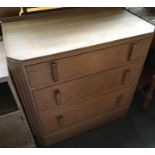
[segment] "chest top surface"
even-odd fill
[[[7,65],[6,58],[4,50],[4,45],[2,41],[0,41],[0,83],[2,79],[3,81],[3,79],[8,77],[8,70]]]
[[[45,13],[41,15],[30,15],[29,17],[18,20],[6,21],[2,23],[4,39],[7,53],[7,57],[21,61],[30,59],[37,58],[59,53],[81,48],[84,48],[99,44],[105,43],[135,36],[151,33],[154,31],[154,26],[141,19],[130,13],[120,8],[78,8],[74,9],[70,9],[52,13]]]

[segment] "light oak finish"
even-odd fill
[[[47,136],[42,139],[39,139],[40,144],[45,145],[49,145],[49,144],[57,142],[72,136],[77,134],[77,133],[79,134],[89,130],[105,124],[112,121],[126,116],[127,111],[128,107],[124,106],[125,107],[121,107],[121,108],[114,111],[110,111],[106,113],[103,113],[98,116],[96,116],[93,118],[85,121],[81,121],[81,123],[71,127],[59,132],[56,132],[55,134]]]
[[[70,57],[53,61],[52,60],[50,61],[26,67],[26,69],[31,88],[37,88],[45,85],[49,85],[58,82],[66,81],[91,74],[97,73],[102,71],[121,66],[127,64],[131,63],[131,60],[136,61],[139,59],[143,59],[146,55],[149,48],[150,43],[149,45],[151,39],[146,39],[135,42],[137,41],[130,43],[112,47],[110,48],[102,49],[89,53],[85,53],[83,54]],[[115,59],[116,55],[120,55],[119,59]],[[73,68],[74,65],[74,70]]]
[[[89,8],[85,9],[81,8],[75,9],[69,9],[65,11],[61,11],[46,13],[41,16],[35,18],[35,15],[26,19],[9,22],[2,23],[3,27],[3,32],[6,38],[5,43],[7,50],[7,56],[10,58],[21,60],[21,61],[29,59],[37,58],[53,54],[57,54],[68,51],[81,48],[88,47],[100,44],[111,42],[117,40],[128,38],[135,36],[147,34],[153,32],[154,28],[152,25],[144,21],[122,9],[118,8],[108,9],[110,8]]]
[[[83,121],[89,120],[90,119],[94,117],[110,111],[114,111],[120,108],[120,107],[129,106],[129,104],[131,101],[134,89],[136,88],[134,87],[131,87],[123,89],[114,92],[102,95],[97,95],[99,96],[94,97],[82,102],[77,105],[69,106],[69,107],[50,111],[46,114],[40,116],[42,125],[44,129],[44,133],[45,135],[49,135],[53,133],[59,132],[60,130],[64,130],[80,123]]]
[[[3,21],[3,33],[6,46],[8,61],[10,70],[16,84],[21,100],[34,135],[38,143],[44,145],[48,145],[66,138],[75,135],[113,120],[117,119],[126,115],[132,99],[153,35],[154,27],[146,22],[120,8],[74,8],[76,9],[61,10],[53,12],[16,18],[10,18]]]
[[[140,73],[143,65],[143,61],[138,63],[127,66],[122,67],[118,69],[112,70],[110,70],[106,72],[102,72],[91,76],[85,77],[71,81],[56,85],[46,88],[39,90],[33,92],[34,97],[37,107],[39,113],[48,111],[54,109],[52,110],[58,109],[61,107],[63,108],[72,104],[78,103],[79,102],[92,96],[103,93],[111,91],[111,90],[121,88],[127,86],[136,84],[139,78]],[[128,73],[126,72],[129,71]]]

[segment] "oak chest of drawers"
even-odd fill
[[[148,23],[129,13],[119,8],[75,8],[73,9],[63,10],[36,15],[31,15],[26,17],[10,18],[2,23],[8,59],[9,67],[14,80],[34,135],[38,143],[46,145],[53,143],[103,124],[112,120],[117,119],[126,115],[134,94],[136,87],[153,35],[154,27]]]

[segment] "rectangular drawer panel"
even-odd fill
[[[80,123],[83,121],[91,119],[96,116],[101,115],[109,111],[114,111],[121,107],[125,107],[124,106],[128,107],[131,101],[135,88],[136,87],[130,87],[123,89],[110,93],[111,94],[101,95],[97,96],[86,101],[81,103],[81,104],[71,106],[67,108],[59,110],[60,111],[52,111],[44,115],[40,116],[41,122],[44,129],[44,133],[45,135],[52,134],[52,132],[56,132],[60,130],[63,130],[69,127]]]
[[[102,93],[117,89],[123,87],[127,85],[131,85],[136,84],[139,78],[142,66],[143,66],[143,62],[138,62],[140,63],[135,63],[131,65],[124,66],[124,67],[113,70],[111,70],[90,76],[82,78],[68,82],[56,85],[51,86],[46,88],[34,91],[33,92],[34,97],[38,110],[39,113],[45,112],[52,109],[63,108],[68,105],[74,104],[86,99],[92,96]]]
[[[83,54],[66,58],[53,61],[30,66],[26,68],[27,73],[31,88],[35,88],[42,87],[42,86],[47,85],[58,82],[65,81],[77,78],[83,76],[103,71],[107,69],[124,65],[129,63],[133,60],[141,58],[145,58],[146,55],[150,44],[150,39],[147,39],[136,42],[122,45],[121,45],[109,48]]]
[[[103,114],[98,116],[92,118],[92,119],[84,121],[81,121],[81,123],[76,125],[69,128],[66,128],[66,130],[58,130],[60,131],[53,133],[52,131],[50,135],[44,135],[43,137],[45,144],[50,145],[51,143],[55,143],[63,140],[70,137],[84,132],[97,127],[102,126],[105,124],[117,119],[121,118],[125,116],[127,116],[126,115],[128,111],[128,107],[124,106],[114,111],[110,111],[105,113],[101,113]]]

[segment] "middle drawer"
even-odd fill
[[[137,83],[143,64],[143,62],[140,62],[129,65],[116,69],[103,72],[86,77],[67,82],[61,84],[55,85],[42,89],[34,91],[33,92],[34,97],[38,110],[39,113],[45,112],[54,109],[67,107],[65,106],[69,105],[74,104],[93,96],[102,93],[117,89],[118,88],[124,87],[128,85],[133,85]]]

